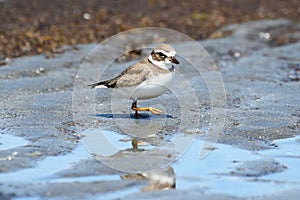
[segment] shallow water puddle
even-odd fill
[[[28,182],[45,181],[49,182],[53,177],[54,173],[61,171],[61,170],[69,168],[72,164],[82,159],[89,158],[90,156],[85,150],[83,146],[79,144],[79,147],[75,149],[72,153],[66,155],[56,156],[47,157],[47,158],[39,162],[38,163],[36,167],[32,168],[25,169],[14,172],[2,174],[0,174],[0,177],[1,181],[7,181]]]
[[[6,150],[11,148],[15,148],[21,146],[27,145],[28,141],[27,141],[21,137],[16,136],[8,134],[0,134],[0,150]]]
[[[300,135],[299,137],[273,141],[278,147],[273,149],[262,151],[252,151],[240,149],[229,145],[221,144],[217,144],[214,150],[208,156],[203,159],[199,159],[199,154],[204,141],[199,139],[190,138],[193,142],[190,146],[178,160],[171,165],[175,173],[177,189],[198,189],[202,190],[206,193],[219,193],[243,197],[260,196],[297,188],[300,184],[300,155],[299,151],[300,145]],[[115,147],[119,147],[119,151],[130,146],[128,142],[123,139],[127,136],[112,132],[105,132],[105,136]],[[190,135],[180,135],[177,140],[195,137]],[[113,198],[122,197],[122,194],[114,193]],[[154,148],[150,143],[148,149]]]
[[[197,159],[199,151],[199,147],[203,142],[200,140],[196,140],[188,150],[173,166],[177,179],[177,188],[203,188],[208,193],[220,193],[243,197],[256,196],[270,194],[299,187],[300,183],[300,177],[299,173],[300,167],[300,142],[298,141],[300,137],[274,141],[278,146],[278,148],[264,151],[256,152],[235,148],[229,145],[217,144],[216,149],[208,155],[205,159],[201,160]],[[262,171],[259,167],[255,168],[250,165],[248,170],[246,165],[245,171],[250,173],[243,173],[243,168],[241,174],[236,173],[239,165],[244,162],[253,161],[257,162],[258,165],[265,160],[270,161],[270,165],[266,165],[265,171]],[[281,172],[273,173],[273,170],[277,169],[276,166],[271,166],[277,163],[283,168]]]
[[[299,184],[300,186],[300,172],[299,174],[300,168],[300,136],[296,136],[298,137],[275,141],[279,148],[265,151],[260,153],[265,156],[269,156],[275,159],[281,163],[287,166],[287,170],[286,170],[281,173],[277,173],[266,177],[267,178],[272,178],[272,180],[281,181],[285,183],[292,183]]]
[[[208,156],[203,159],[199,159],[199,153],[204,142],[200,139],[194,139],[193,135],[178,135],[175,140],[192,141],[191,145],[187,148],[183,155],[166,170],[159,170],[155,172],[141,174],[149,179],[162,177],[162,179],[170,181],[176,180],[176,189],[194,189],[201,190],[205,193],[219,193],[243,197],[249,197],[265,195],[292,189],[299,188],[300,182],[300,136],[293,138],[274,141],[278,147],[273,149],[255,152],[255,151],[244,150],[223,144],[217,144],[214,149]],[[84,145],[80,144],[71,154],[49,157],[39,162],[36,167],[5,174],[0,174],[0,180],[3,182],[41,182],[45,183],[109,181],[121,180],[123,178],[119,174],[94,176],[72,177],[61,177],[56,173],[63,170],[68,169],[75,163],[79,163],[83,160],[92,158],[91,154],[87,151]],[[107,156],[116,155],[125,156],[127,152],[132,152],[138,155],[158,148],[162,149],[166,147],[155,142],[144,142],[136,147],[132,144],[132,139],[128,136],[109,131],[104,131],[104,136],[114,146],[113,151],[103,151],[101,140],[98,129],[90,129],[84,134],[89,136],[85,138],[85,142],[89,141],[92,146],[89,146],[88,150],[99,151]],[[131,188],[125,188],[117,192],[101,194],[109,199],[120,198],[130,194],[137,193],[144,188],[129,187]],[[19,140],[18,146],[26,144],[23,140]],[[127,178],[135,173],[128,173]],[[8,140],[4,142],[9,144]],[[122,162],[125,160],[118,160]]]

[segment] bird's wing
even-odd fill
[[[139,85],[141,83],[146,80],[151,72],[148,65],[146,64],[138,63],[133,65],[132,65],[124,70],[121,74],[116,77],[117,81],[116,82],[116,87],[127,87]]]

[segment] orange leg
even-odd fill
[[[138,111],[147,111],[157,115],[164,113],[158,109],[150,107],[137,107],[137,100],[134,100],[132,104],[131,109],[135,111],[135,118],[138,118]]]

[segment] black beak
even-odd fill
[[[174,57],[172,57],[171,60],[171,62],[175,64],[179,64],[179,61]]]

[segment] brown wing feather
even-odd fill
[[[149,73],[150,75],[150,70],[147,64],[137,63],[139,64],[135,64],[125,69],[120,75],[116,77],[117,81],[116,82],[116,87],[125,87],[138,85],[148,78]]]

